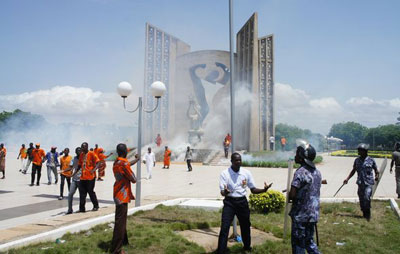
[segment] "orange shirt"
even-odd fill
[[[131,169],[129,161],[126,158],[118,157],[113,166],[113,172],[116,180],[114,184],[113,191],[114,202],[118,205],[125,203],[128,203],[136,198],[132,195],[131,186],[130,182],[136,183],[136,178],[134,174]]]
[[[26,159],[27,157],[27,152],[26,148],[20,148],[20,158],[22,159]]]
[[[108,157],[103,153],[100,153],[99,152],[98,157],[100,161],[106,161],[104,160]]]
[[[72,172],[72,168],[70,168],[71,164],[72,157],[68,155],[69,156],[64,156],[60,158],[61,170],[64,172],[61,172],[61,174],[67,177],[71,177],[72,176]],[[67,170],[69,169],[71,169],[71,170]]]
[[[100,150],[102,148],[96,148],[92,151],[98,156],[100,152]]]
[[[33,164],[40,166],[42,165],[43,159],[45,156],[45,152],[42,148],[36,149],[37,148],[33,149],[32,153],[33,161],[32,159]]]
[[[3,154],[2,156],[5,157],[7,152],[6,148],[4,146],[1,150],[0,148],[0,152],[4,153]]]
[[[281,143],[282,145],[286,145],[286,138],[281,138]]]
[[[93,170],[98,162],[99,162],[99,158],[97,156],[93,151],[89,151],[87,154],[83,153],[81,153],[79,160],[79,165],[81,168],[82,173],[80,179],[83,180],[92,180],[96,177],[96,173]]]

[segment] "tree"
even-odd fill
[[[357,147],[358,144],[364,142],[364,140],[367,134],[368,128],[358,123],[354,122],[347,122],[345,123],[339,123],[335,124],[332,126],[328,135],[333,136],[339,138],[343,140],[343,144],[348,148],[353,148]]]
[[[7,135],[7,131],[22,131],[37,127],[46,121],[42,116],[22,111],[17,109],[11,112],[4,111],[0,113],[0,138]]]
[[[393,148],[396,141],[400,141],[400,127],[399,125],[389,124],[391,125],[387,125],[379,126],[375,128],[370,128],[367,132],[365,139],[365,142],[371,144],[373,149],[379,148],[381,149],[390,150]]]
[[[396,125],[400,126],[400,117],[397,118],[398,122],[396,122]],[[400,116],[400,111],[399,114]]]
[[[275,129],[275,133],[277,149],[281,149],[280,144],[280,139],[283,135],[285,137],[287,141],[285,150],[292,150],[296,148],[296,139],[303,139],[307,141],[313,145],[317,150],[322,151],[323,149],[323,143],[324,137],[320,134],[316,134],[307,129],[302,129],[296,126],[292,126],[285,124],[281,124],[281,123],[276,125]]]

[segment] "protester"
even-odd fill
[[[168,149],[168,146],[165,146],[164,159],[164,164],[163,169],[169,169],[170,165],[171,154],[171,150]]]
[[[65,148],[63,152],[63,156],[60,159],[60,169],[61,167],[60,174],[61,179],[60,184],[60,193],[59,200],[62,200],[63,198],[64,185],[65,181],[67,181],[68,189],[68,193],[70,190],[71,181],[72,171],[72,162],[73,164],[72,158],[69,154],[69,148]]]
[[[193,170],[192,169],[191,163],[193,155],[192,156],[192,151],[188,145],[187,150],[185,156],[185,161],[187,162],[187,166],[188,168],[187,170],[188,172]]]
[[[390,167],[390,171],[391,175],[393,171],[393,166],[395,166],[395,170],[396,188],[396,192],[398,196],[399,199],[400,197],[400,142],[396,142],[394,150],[395,150],[392,155],[392,158]]]
[[[273,151],[274,149],[275,141],[275,137],[274,136],[270,136],[269,140],[270,144],[270,150]]]
[[[97,211],[99,208],[97,197],[95,192],[94,192],[96,176],[95,173],[99,166],[99,159],[93,151],[89,151],[88,145],[87,141],[81,144],[81,152],[79,160],[78,168],[82,171],[81,175],[79,188],[80,192],[80,206],[79,211],[84,212],[86,211],[85,207],[87,194],[89,194],[93,207],[92,211]]]
[[[95,149],[94,147],[93,151],[96,155],[97,157],[100,151],[100,149],[98,145],[99,144],[95,144]]]
[[[73,197],[80,184],[81,170],[78,165],[79,163],[79,159],[81,152],[81,148],[79,147],[78,146],[75,150],[76,155],[73,160],[72,168],[73,170],[71,186],[70,187],[68,197],[68,210],[66,214],[72,214],[73,212],[72,203],[73,205]]]
[[[147,174],[147,179],[151,179],[152,177],[152,168],[155,167],[156,162],[155,155],[152,151],[150,147],[148,147],[148,151],[145,155],[143,161],[144,164],[146,164]]]
[[[55,184],[59,183],[58,182],[57,166],[58,168],[60,165],[58,159],[58,154],[56,151],[57,148],[55,147],[51,147],[51,151],[47,153],[45,157],[45,161],[47,161],[46,165],[47,167],[48,185],[50,185],[52,180],[52,178],[51,174],[53,173],[55,178]]]
[[[158,148],[159,147],[160,147],[162,143],[162,140],[160,134],[157,134],[157,136],[155,140],[155,142]]]
[[[5,148],[3,143],[1,143],[0,146],[0,173],[1,171],[3,175],[1,179],[5,179],[5,173],[6,157],[7,152],[6,148]]]
[[[225,158],[228,158],[229,152],[230,143],[225,139],[223,143],[224,154]]]
[[[21,161],[21,167],[19,171],[21,172],[25,169],[26,165],[27,155],[27,149],[25,148],[25,144],[22,144],[17,157],[17,161],[19,158]]]
[[[44,150],[40,148],[40,144],[38,143],[36,144],[36,148],[32,150],[32,167],[31,182],[30,186],[34,186],[35,176],[37,172],[37,181],[36,185],[38,186],[40,185],[41,171],[42,167],[42,163],[43,163],[45,158],[45,154]]]
[[[287,141],[285,137],[283,136],[282,136],[280,141],[281,143],[281,147],[282,151],[285,151],[286,143]]]
[[[27,161],[25,167],[22,172],[24,174],[26,174],[28,170],[30,165],[31,165],[33,159],[32,152],[35,149],[32,142],[31,144],[30,142],[29,147],[27,150]]]
[[[376,163],[374,159],[368,156],[368,145],[362,143],[358,145],[358,153],[359,157],[356,158],[353,165],[353,168],[348,177],[344,180],[343,184],[347,184],[350,178],[357,172],[357,179],[358,191],[357,193],[359,197],[360,207],[364,217],[369,221],[371,217],[371,203],[372,187],[374,184],[374,177],[372,171],[375,171],[375,181],[379,180],[379,174]]]
[[[102,148],[98,148],[98,153],[97,155],[100,161],[99,162],[98,172],[98,176],[97,180],[99,181],[103,181],[102,177],[103,178],[105,176],[106,162],[105,160],[113,154],[114,153],[110,153],[110,154],[106,156],[104,153],[104,150]]]
[[[309,144],[302,142],[297,148],[295,158],[296,163],[300,164],[300,168],[297,169],[292,180],[289,198],[293,203],[292,208],[289,214],[292,220],[291,241],[292,249],[292,253],[303,253],[307,250],[308,253],[320,253],[317,244],[314,242],[313,237],[316,226],[319,219],[320,197],[320,191],[322,180],[320,171],[315,166],[313,162],[316,156],[316,150]]]
[[[221,195],[225,197],[223,201],[224,205],[222,210],[221,225],[219,236],[217,253],[224,253],[226,252],[229,229],[235,215],[238,217],[239,222],[245,251],[251,251],[250,219],[250,212],[246,195],[246,186],[250,189],[252,194],[257,194],[266,192],[271,187],[272,183],[268,186],[264,181],[264,188],[260,189],[256,188],[251,172],[241,167],[242,161],[240,153],[233,153],[231,156],[231,167],[223,171],[220,176],[220,182],[219,186]]]
[[[116,180],[114,184],[113,191],[114,201],[116,206],[115,213],[115,222],[112,241],[111,248],[111,253],[126,253],[122,250],[122,246],[129,244],[128,239],[126,228],[127,218],[128,204],[130,201],[135,199],[132,193],[131,188],[131,182],[136,184],[136,177],[132,171],[130,166],[138,162],[140,158],[136,155],[136,159],[130,163],[127,159],[127,146],[124,144],[118,144],[117,149],[116,147],[118,157],[114,163],[113,168],[113,172]]]

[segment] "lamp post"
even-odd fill
[[[138,119],[138,146],[137,144],[138,155],[141,156],[142,138],[142,112],[151,113],[155,111],[159,105],[159,101],[163,94],[165,93],[166,89],[165,85],[161,81],[157,81],[153,82],[150,88],[151,93],[156,99],[157,103],[154,109],[148,110],[144,109],[142,102],[142,97],[139,97],[138,106],[133,110],[128,110],[126,107],[126,98],[131,94],[132,90],[132,86],[128,82],[124,81],[118,84],[117,90],[119,94],[123,99],[123,104],[124,108],[127,112],[132,113],[138,111],[139,114]],[[141,196],[141,158],[137,164],[137,175],[136,192],[135,207],[140,206]]]

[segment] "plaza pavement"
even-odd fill
[[[7,156],[6,165],[6,179],[0,179],[0,243],[6,242],[53,229],[89,218],[112,213],[114,212],[114,207],[112,194],[114,179],[112,172],[112,162],[107,162],[105,182],[96,182],[95,190],[100,203],[100,210],[96,212],[76,213],[65,216],[67,208],[67,200],[57,200],[60,184],[54,184],[54,176],[52,185],[47,185],[47,170],[44,164],[42,170],[41,185],[30,187],[30,174],[24,175],[18,172],[20,163],[16,160],[17,154],[9,152]],[[172,163],[170,169],[162,169],[162,163],[158,163],[153,170],[153,179],[142,179],[142,204],[154,203],[161,201],[178,198],[220,198],[218,185],[220,172],[228,166],[204,166],[200,164],[193,163],[193,172],[186,172],[186,163]],[[329,185],[323,185],[321,189],[321,197],[332,197],[352,168],[354,158],[334,157],[324,154],[324,160],[318,167],[321,171],[323,179],[327,179]],[[259,168],[248,168],[253,174],[257,187],[263,187],[263,181],[273,182],[272,189],[281,191],[286,189],[287,179],[287,169]],[[394,175],[389,173],[390,159],[375,196],[376,197],[396,197]],[[356,174],[337,196],[338,198],[357,197]],[[77,190],[74,202],[74,211],[78,211],[79,195]],[[86,210],[90,211],[92,207],[91,201],[87,200]],[[145,166],[142,165],[142,176],[147,176]],[[379,167],[384,159],[375,159]],[[68,193],[66,183],[65,185],[64,196]],[[134,207],[134,201],[129,206]]]

